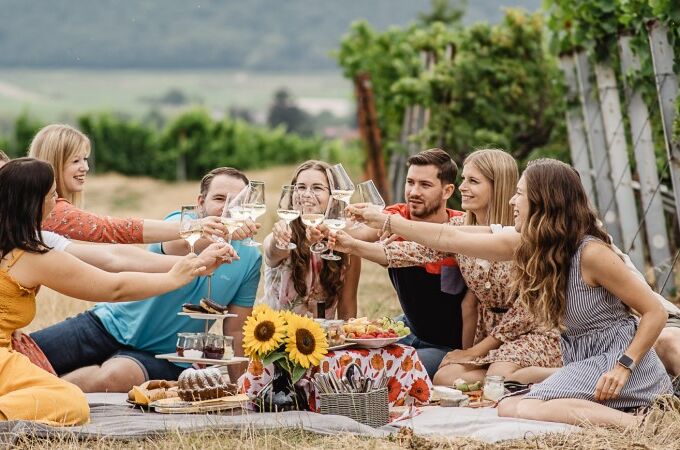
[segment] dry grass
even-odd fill
[[[411,449],[526,449],[631,449],[680,449],[680,414],[670,412],[657,430],[649,426],[623,431],[598,427],[586,427],[579,433],[547,435],[492,444],[466,438],[448,439],[426,439],[410,434],[406,428],[397,436],[385,439],[374,439],[345,435],[323,436],[296,429],[278,430],[255,430],[248,428],[242,430],[199,433],[172,433],[157,438],[138,441],[124,441],[102,440],[82,442],[66,437],[48,439],[27,438],[16,444],[19,449],[35,449],[49,447],[53,449],[89,448],[110,449],[126,449],[130,448],[149,449],[185,448],[200,449],[255,449],[320,448],[357,450],[398,448]],[[87,203],[90,210],[120,216],[127,215],[160,218],[180,205],[195,202],[197,183],[165,183],[145,178],[128,178],[117,175],[91,177],[88,183]],[[373,317],[381,314],[394,315],[401,310],[385,270],[367,261],[363,266],[359,292],[359,313]],[[27,331],[39,329],[62,320],[90,307],[89,303],[68,298],[44,288],[39,295],[37,316]],[[268,185],[267,198],[269,212],[263,220],[263,230],[257,239],[262,240],[275,220],[274,210],[278,197],[278,187],[288,181],[293,167],[280,167],[264,171],[254,171],[247,174],[252,178],[266,180]]]

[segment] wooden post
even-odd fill
[[[397,153],[393,153],[390,163],[390,173],[394,174],[392,181],[392,189],[393,197],[395,202],[404,202],[404,197],[403,193],[407,170],[405,165],[408,156],[418,153],[421,149],[419,143],[410,138],[420,132],[427,124],[429,120],[429,110],[421,105],[413,105],[406,108],[402,129],[401,138],[401,142],[402,148],[406,149],[406,153],[401,152]],[[431,70],[435,63],[434,53],[423,51],[421,54],[421,62],[425,70]]]
[[[355,93],[357,100],[357,104],[358,126],[361,137],[366,147],[366,174],[368,178],[373,180],[376,186],[387,203],[390,203],[390,193],[386,178],[384,162],[382,152],[380,129],[378,123],[370,75],[366,73],[361,73],[355,79]]]
[[[614,203],[611,204],[610,209],[616,205],[619,212],[619,222],[621,227],[624,252],[628,253],[633,263],[641,270],[645,268],[642,236],[638,231],[638,215],[635,198],[632,187],[631,167],[629,161],[627,150],[627,143],[615,72],[608,63],[597,63],[595,67],[596,79],[602,112],[602,116],[611,172],[611,177],[614,184]]]
[[[642,97],[640,90],[626,84],[624,75],[624,90],[628,105],[628,115],[630,123],[633,148],[639,180],[643,219],[646,235],[647,246],[652,266],[661,269],[659,273],[655,273],[654,283],[657,290],[661,288],[661,284],[667,277],[671,269],[670,265],[671,257],[661,193],[658,189],[659,183],[648,109]],[[640,60],[632,51],[630,45],[631,35],[621,35],[618,40],[622,74],[640,71]],[[664,290],[663,295],[670,295],[675,286],[671,277]]]
[[[673,127],[676,111],[676,101],[678,93],[678,82],[677,75],[673,72],[674,56],[673,50],[668,41],[668,30],[666,26],[658,21],[650,21],[647,26],[658,96],[662,119],[666,150],[669,161],[670,176],[675,197],[675,204],[676,214],[680,221],[680,143],[673,141]]]
[[[575,55],[575,61],[584,121],[586,126],[586,136],[590,153],[596,192],[597,206],[608,232],[618,246],[623,247],[622,235],[619,220],[618,208],[614,201],[614,190],[603,127],[601,110],[597,96],[593,91],[590,81],[591,73],[587,53],[583,50],[579,50]]]
[[[569,145],[572,164],[580,175],[582,183],[592,203],[596,205],[595,194],[593,187],[591,169],[586,138],[581,110],[575,106],[578,101],[578,82],[576,77],[573,53],[560,55],[560,66],[564,74],[565,80],[567,87],[567,108],[566,117]]]

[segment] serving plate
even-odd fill
[[[353,347],[357,345],[356,344],[352,342],[346,342],[343,344],[341,344],[329,347],[328,349],[329,351],[333,351],[340,350]]]
[[[167,354],[162,354],[156,355],[156,359],[164,359],[173,362],[177,362],[193,364],[194,363],[210,365],[229,365],[249,362],[249,359],[244,357],[235,356],[229,359],[214,359],[198,357],[190,357],[180,356],[175,353],[169,353]]]
[[[204,319],[213,320],[222,319],[230,317],[237,317],[237,315],[228,313],[221,314],[205,313],[192,313],[181,311],[176,314],[182,316],[186,316],[190,317],[194,319]]]
[[[377,348],[381,348],[392,344],[400,340],[402,337],[394,337],[390,338],[378,338],[366,339],[350,338],[346,338],[346,341],[357,345],[358,347],[372,349]]]

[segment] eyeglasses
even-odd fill
[[[327,187],[320,184],[314,184],[308,187],[304,184],[300,183],[294,186],[297,193],[301,195],[307,193],[305,192],[311,191],[315,196],[321,195],[329,190]]]

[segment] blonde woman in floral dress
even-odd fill
[[[436,385],[451,385],[458,377],[470,382],[481,380],[487,375],[498,375],[525,384],[541,381],[562,365],[558,331],[538,327],[526,309],[509,291],[512,261],[493,262],[460,254],[455,254],[468,289],[464,303],[466,311],[471,309],[470,302],[477,303],[477,318],[465,316],[463,326],[463,350],[453,350],[444,358],[433,380]],[[486,149],[473,152],[464,161],[460,189],[463,207],[467,215],[452,218],[450,224],[455,226],[500,224],[511,225],[513,220],[512,209],[508,202],[514,193],[518,177],[518,169],[514,158],[504,151],[495,149]],[[446,255],[411,241],[390,242],[384,249],[388,267],[406,267],[439,260]]]

